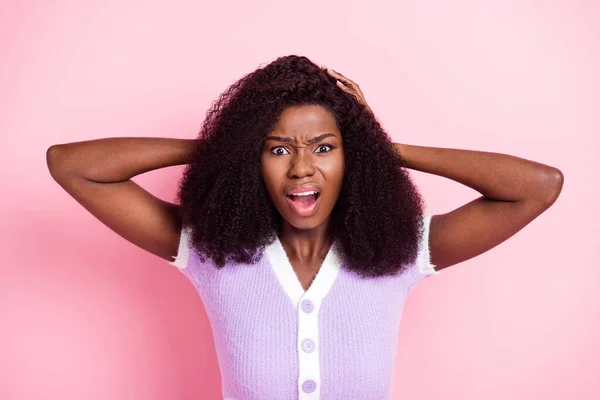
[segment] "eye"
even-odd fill
[[[329,150],[327,151],[318,151],[318,153],[326,153],[330,151],[334,148],[332,145],[326,144],[322,144],[317,147],[317,150],[323,148],[329,148]]]
[[[279,147],[274,147],[270,149],[271,153],[275,154],[276,155],[281,155],[286,154],[279,151],[277,150],[285,150],[287,153],[287,151],[284,147],[278,146]]]

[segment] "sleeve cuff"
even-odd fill
[[[431,262],[429,244],[429,228],[431,220],[432,215],[424,215],[423,220],[424,230],[417,261],[418,262],[419,272],[424,275],[436,275],[440,274],[440,271],[435,270],[435,266]]]
[[[191,228],[183,227],[181,231],[179,242],[178,251],[177,255],[172,257],[175,261],[168,261],[168,263],[175,266],[180,269],[184,269],[187,267],[189,259],[190,242],[191,234]]]

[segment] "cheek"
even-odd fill
[[[274,197],[279,188],[279,183],[281,182],[281,178],[278,175],[279,170],[277,166],[263,159],[262,163],[262,174],[265,185],[270,196]]]
[[[271,176],[272,174],[273,168],[270,162],[263,156],[261,159],[261,166],[263,179],[267,182],[271,180]]]
[[[322,169],[326,175],[328,182],[329,180],[332,184],[338,180],[342,181],[344,174],[344,161],[343,154],[340,154],[338,157],[332,158],[325,164],[322,165]]]

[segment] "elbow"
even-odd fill
[[[60,145],[52,145],[47,149],[46,154],[46,162],[49,169],[53,168],[54,167],[56,163],[56,159],[58,158],[58,154],[60,150]]]
[[[46,154],[46,161],[47,167],[50,173],[54,179],[56,179],[56,175],[61,168],[62,163],[61,160],[63,156],[63,149],[62,145],[52,145],[47,149]]]
[[[544,201],[545,205],[549,207],[556,202],[562,190],[564,182],[564,176],[561,170],[555,168],[551,168],[549,172],[545,175],[544,180],[545,191]]]

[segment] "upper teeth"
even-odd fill
[[[295,193],[290,195],[299,196],[305,196],[314,194],[318,193],[315,191],[307,191],[309,192]]]

